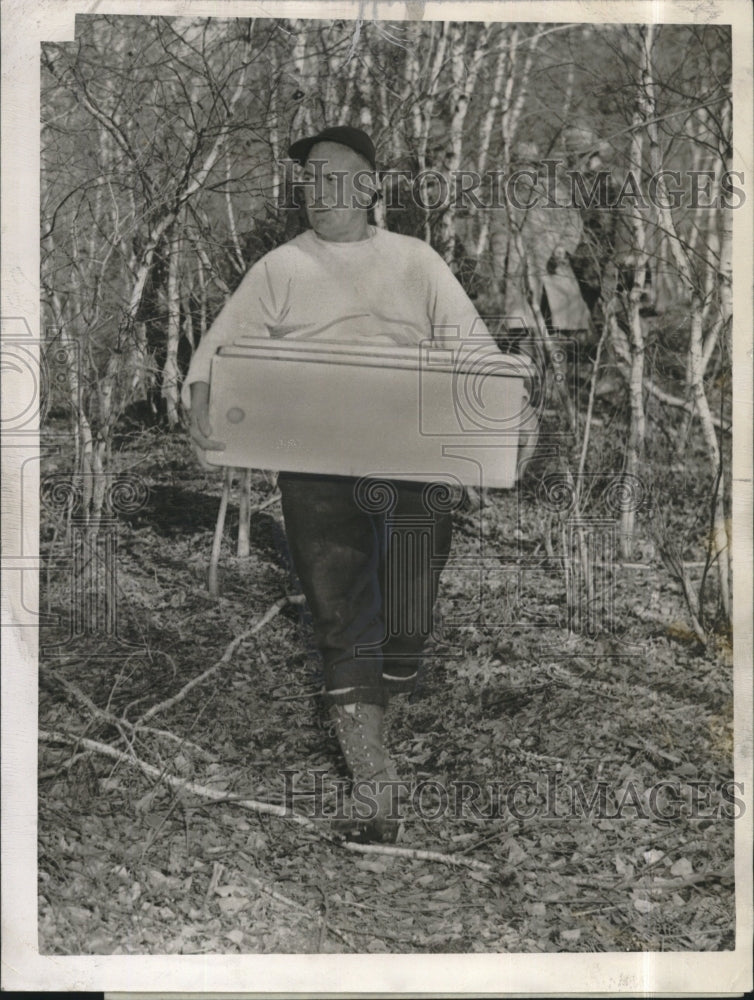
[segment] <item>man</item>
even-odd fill
[[[555,184],[550,183],[544,171],[540,171],[540,155],[537,145],[531,142],[520,142],[513,148],[511,156],[511,190],[509,203],[504,210],[496,210],[492,214],[490,245],[494,273],[502,293],[502,307],[510,335],[525,345],[538,326],[534,308],[539,307],[550,329],[556,331],[570,331],[585,328],[588,324],[588,314],[568,262],[568,256],[579,243],[582,227],[578,212],[570,206],[560,178],[555,176]]]
[[[571,251],[570,260],[584,299],[591,314],[595,329],[599,331],[604,320],[604,306],[614,291],[614,264],[619,216],[613,208],[617,193],[612,171],[604,166],[603,155],[610,148],[598,142],[597,136],[589,129],[575,126],[565,130],[564,143],[574,196],[574,202],[580,213],[583,225],[583,231],[577,247]]]
[[[198,347],[183,387],[184,404],[190,401],[192,438],[201,449],[217,449],[208,420],[209,376],[212,357],[219,347],[245,336],[372,344],[418,345],[432,336],[452,342],[474,330],[474,338],[489,336],[467,296],[445,263],[427,243],[368,225],[368,210],[378,195],[374,145],[363,131],[349,127],[334,127],[293,143],[288,156],[303,167],[306,210],[310,229],[269,253],[253,265]],[[426,485],[394,481],[389,512],[370,503],[362,481],[326,475],[282,473],[279,478],[285,527],[291,555],[313,618],[317,644],[323,658],[325,697],[347,767],[355,780],[372,782],[377,813],[366,832],[377,839],[393,840],[397,829],[386,784],[398,776],[383,743],[383,719],[389,693],[411,692],[431,625],[431,611],[451,543],[451,517],[447,511],[430,511],[433,523],[432,551],[397,566],[390,554],[390,534],[385,515],[427,518]]]

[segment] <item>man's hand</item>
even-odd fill
[[[220,451],[225,449],[225,444],[211,438],[212,430],[209,421],[209,401],[210,385],[205,382],[193,382],[190,387],[191,392],[190,429],[191,437],[197,447],[203,451]]]

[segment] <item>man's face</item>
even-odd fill
[[[367,212],[374,186],[372,169],[365,159],[348,147],[333,142],[321,142],[312,148],[303,171],[306,210],[311,227],[320,238],[331,241],[348,242],[365,239],[368,235]]]

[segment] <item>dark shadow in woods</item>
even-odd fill
[[[173,485],[150,484],[148,498],[145,506],[131,513],[122,513],[118,516],[137,530],[141,528],[149,527],[160,534],[171,537],[196,533],[214,529],[219,506],[219,498]]]
[[[220,503],[219,497],[178,486],[157,484],[150,486],[147,504],[136,512],[118,515],[137,531],[144,528],[149,528],[166,537],[177,538],[214,532]],[[274,556],[279,565],[288,568],[287,546],[282,526],[275,517],[265,511],[252,515],[250,525],[250,550]],[[236,499],[229,504],[225,525],[224,549],[230,543],[234,552],[238,529],[238,504]],[[208,547],[212,541],[207,538]]]

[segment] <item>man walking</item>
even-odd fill
[[[431,628],[431,612],[451,542],[451,517],[447,510],[427,510],[427,484],[389,482],[390,502],[381,506],[369,502],[363,479],[282,472],[279,476],[284,521],[290,552],[314,621],[316,641],[324,662],[324,695],[347,767],[355,780],[372,782],[377,813],[366,832],[377,839],[392,840],[398,831],[386,784],[398,777],[383,742],[384,710],[390,693],[411,692]],[[367,212],[378,196],[375,151],[370,137],[352,127],[333,127],[293,143],[288,156],[303,167],[307,217],[311,228],[263,257],[251,268],[196,350],[183,389],[184,404],[190,406],[192,438],[201,449],[217,449],[208,420],[209,378],[212,357],[220,346],[248,337],[290,338],[309,341],[413,346],[432,338],[454,345],[459,337],[490,338],[476,311],[447,265],[426,242],[370,226]],[[432,545],[400,563],[390,554],[390,521],[402,516],[432,518]]]

